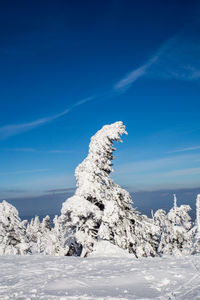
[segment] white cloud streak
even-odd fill
[[[158,58],[158,56],[155,56],[148,61],[145,64],[129,73],[116,84],[115,83],[114,89],[119,91],[120,90],[125,90],[129,88],[133,83],[141,77],[144,76],[148,69]]]
[[[200,174],[200,168],[187,168],[185,169],[181,169],[175,170],[168,172],[163,173],[162,175],[162,173],[159,175],[172,177],[175,176],[181,176],[196,175]]]
[[[159,173],[163,171],[161,170],[166,170],[167,173],[170,168],[173,170],[173,169],[183,165],[183,162],[186,166],[186,164],[191,165],[191,163],[197,164],[196,163],[197,160],[200,159],[200,155],[196,154],[191,155],[193,154],[188,155],[184,154],[186,155],[175,155],[170,157],[166,157],[155,159],[144,160],[135,162],[131,162],[124,164],[119,165],[118,167],[118,171],[116,171],[116,174],[140,174],[147,173],[151,174],[154,173],[158,174]]]
[[[200,149],[200,145],[196,146],[190,147],[179,149],[174,150],[167,152],[169,153],[173,153],[186,152],[198,150]]]
[[[45,117],[31,122],[26,123],[16,124],[6,125],[0,128],[0,139],[2,140],[8,138],[12,136],[26,132],[33,129],[51,122],[67,114],[73,109],[76,107],[81,105],[94,99],[95,97],[94,95],[93,97],[89,97],[77,102],[70,108],[68,108],[63,111],[62,112],[49,117]]]
[[[200,41],[197,36],[191,35],[186,36],[182,35],[177,35],[164,43],[147,62],[129,73],[118,82],[116,83],[111,91],[105,94],[108,98],[113,97],[114,92],[120,93],[124,92],[132,86],[132,84],[142,77],[154,79],[172,79],[192,81],[200,79]],[[43,118],[30,122],[26,123],[6,125],[0,128],[0,140],[5,139],[10,137],[33,129],[53,121],[69,113],[73,109],[78,106],[85,104],[85,103],[97,98],[102,97],[102,95],[97,95],[79,101],[69,108],[58,114],[48,117]]]
[[[48,172],[52,170],[50,169],[33,169],[29,170],[20,170],[9,172],[0,173],[0,176],[14,175],[27,174],[39,173],[44,172]]]
[[[58,149],[46,150],[40,150],[32,148],[13,148],[9,149],[4,149],[3,151],[19,152],[34,153],[43,153],[47,154],[45,153],[56,154],[65,154],[74,153],[74,151],[70,150],[62,150]]]
[[[48,150],[47,153],[56,154],[65,154],[74,153],[74,151],[70,150],[58,150],[54,149],[56,150]]]
[[[134,70],[129,73],[123,78],[115,84],[113,89],[116,91],[121,92],[131,87],[134,82],[142,77],[153,79],[160,79],[169,80],[174,79],[179,80],[194,81],[200,79],[200,41],[198,36],[193,36],[180,34],[173,37],[165,42],[155,53],[149,60],[138,68]]]
[[[37,152],[37,150],[32,148],[15,148],[11,149],[6,149],[2,151],[6,151],[7,153],[7,151],[16,152],[26,152],[30,153]]]

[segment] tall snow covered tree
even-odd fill
[[[4,200],[0,204],[0,254],[27,254],[30,250],[28,242],[26,236],[26,231],[25,222],[23,221],[19,218],[17,209],[13,206]]]
[[[163,229],[162,236],[161,234],[161,239],[158,250],[160,254],[171,254],[178,255],[182,253],[187,254],[191,253],[192,243],[192,238],[190,228],[191,230],[191,219],[188,213],[191,209],[189,205],[182,205],[178,208],[177,203],[176,195],[174,195],[174,205],[167,215]]]
[[[155,251],[151,241],[151,234],[148,233],[150,227],[148,223],[132,206],[132,201],[129,193],[118,185],[114,183],[110,176],[112,171],[113,150],[113,141],[121,141],[120,135],[126,134],[125,127],[122,122],[117,122],[110,125],[106,125],[92,137],[89,147],[89,153],[85,160],[77,167],[75,173],[77,184],[77,189],[74,196],[66,200],[63,204],[60,216],[58,222],[61,226],[60,233],[64,236],[62,245],[65,255],[86,256],[93,251],[94,247],[99,241],[104,240],[108,241],[117,246],[128,251],[138,257],[142,256],[155,255]]]

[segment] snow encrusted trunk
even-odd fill
[[[62,246],[66,255],[85,256],[92,252],[99,241],[108,241],[113,244],[134,254],[138,257],[142,256],[155,255],[154,247],[151,243],[151,236],[150,232],[151,224],[146,221],[132,206],[132,201],[129,193],[118,185],[114,183],[110,176],[112,171],[113,150],[113,141],[121,141],[120,135],[126,134],[125,127],[122,122],[117,122],[110,125],[106,125],[92,137],[89,147],[89,153],[85,160],[77,167],[75,173],[77,185],[77,189],[74,196],[66,200],[63,204],[60,216],[58,222],[62,228],[60,232],[64,237],[59,239],[63,241]]]
[[[26,235],[26,229],[25,225],[26,221],[22,221],[19,217],[17,209],[13,206],[4,200],[0,204],[0,255],[13,254],[27,254],[30,250],[30,249]]]

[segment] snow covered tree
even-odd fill
[[[27,229],[27,236],[29,240],[31,248],[31,252],[34,253],[41,253],[45,255],[57,255],[60,250],[60,245],[58,237],[59,233],[55,230],[56,229],[51,227],[51,223],[50,218],[48,215],[44,218],[43,219],[41,223],[40,222],[39,217],[37,216],[31,220],[30,224],[28,224]]]
[[[108,241],[117,246],[128,251],[138,257],[142,256],[155,255],[155,251],[151,243],[151,239],[150,234],[147,234],[148,223],[144,217],[140,216],[138,212],[132,207],[132,201],[129,193],[118,185],[114,183],[110,176],[112,171],[113,150],[113,141],[121,141],[120,135],[126,134],[125,127],[122,122],[117,122],[110,125],[106,125],[92,137],[89,147],[89,153],[85,160],[77,167],[75,173],[77,185],[77,189],[74,196],[66,200],[62,206],[61,215],[58,220],[63,237],[62,247],[66,255],[85,256],[92,252],[96,244],[100,241]]]
[[[40,239],[40,228],[41,226],[40,221],[38,216],[35,216],[35,218],[32,218],[30,222],[27,226],[26,232],[27,236],[28,239],[30,244],[32,254],[33,253],[37,253],[41,251],[38,251],[39,246],[38,246]]]
[[[1,255],[6,254],[27,254],[30,250],[28,242],[26,236],[26,232],[25,221],[21,221],[19,217],[17,209],[13,206],[4,200],[0,204],[0,253]]]
[[[200,194],[197,195],[196,204],[196,218],[197,234],[198,238],[200,239]]]
[[[41,223],[41,231],[44,232],[48,230],[49,231],[51,231],[51,221],[49,215],[48,215],[44,218],[43,219]]]
[[[166,217],[166,213],[165,210],[161,209],[160,209],[158,210],[157,210],[153,216],[154,224],[158,227],[158,231],[159,231],[161,235],[162,231],[162,230],[165,224]]]
[[[200,194],[197,195],[196,204],[196,217],[195,224],[191,231],[192,231],[193,239],[193,253],[199,253],[200,251]]]
[[[181,253],[188,254],[191,252],[192,242],[192,238],[190,230],[191,228],[191,219],[188,213],[191,209],[189,205],[182,205],[178,208],[177,203],[176,195],[174,195],[174,206],[167,215],[163,229],[162,236],[161,234],[161,239],[158,250],[162,254],[167,254],[180,255]]]
[[[64,255],[64,250],[62,247],[62,237],[63,237],[60,230],[61,230],[60,225],[58,222],[58,218],[56,215],[53,220],[54,225],[52,228],[50,224],[50,220],[49,216],[48,216],[44,218],[41,224],[41,231],[40,246],[41,244],[40,251],[45,255]]]
[[[161,240],[161,238],[165,224],[166,220],[166,214],[165,210],[161,209],[158,209],[153,216],[153,223],[154,225],[153,230],[153,234],[156,246],[155,245],[156,251],[157,252],[158,252],[158,248]]]
[[[42,221],[40,224],[38,235],[38,239],[37,244],[38,251],[39,253],[48,254],[47,248],[48,249],[49,249],[49,243],[51,232],[51,224],[50,217],[47,215]]]

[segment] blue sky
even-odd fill
[[[117,146],[113,177],[115,181],[130,191],[151,191],[165,189],[195,188],[200,186],[200,124],[199,119],[200,103],[199,99],[200,89],[200,24],[199,20],[200,8],[199,1],[116,1],[7,1],[1,3],[0,16],[0,68],[1,72],[0,91],[1,106],[0,113],[0,199],[26,199],[33,197],[41,197],[46,194],[71,188],[75,186],[74,170],[87,154],[90,137],[105,124],[122,120],[127,128],[128,136],[124,137],[124,143]]]

